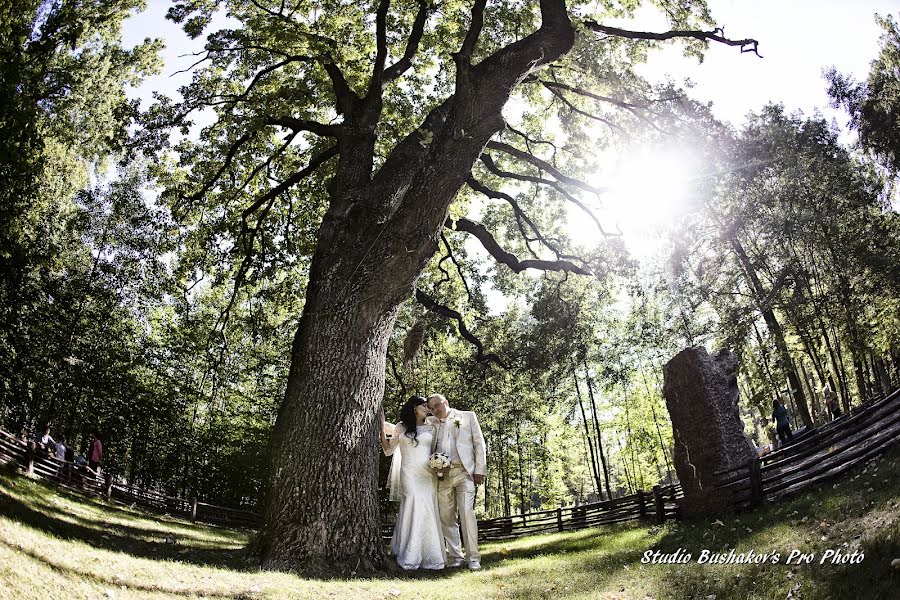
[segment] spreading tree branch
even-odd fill
[[[513,254],[503,249],[490,232],[481,223],[465,218],[454,221],[448,218],[445,227],[469,233],[478,239],[482,245],[495,259],[511,268],[514,272],[519,273],[524,270],[530,268],[547,271],[571,272],[583,275],[592,275],[591,272],[569,261],[563,260],[552,261],[536,259],[530,259],[520,260]]]
[[[702,41],[713,41],[727,45],[740,47],[741,52],[751,52],[761,57],[758,51],[758,41],[750,38],[741,40],[734,40],[724,37],[724,32],[722,28],[717,28],[712,31],[688,30],[673,30],[661,33],[634,31],[603,25],[592,20],[583,22],[590,30],[612,36],[632,39],[653,40],[662,41],[677,38],[690,38]]]
[[[472,189],[490,198],[506,201],[512,208],[514,212],[519,226],[519,230],[526,242],[533,241],[539,241],[552,252],[556,255],[557,259],[582,260],[577,257],[570,255],[563,254],[559,249],[555,242],[544,236],[532,219],[520,206],[516,200],[508,194],[491,189],[480,182],[473,177],[467,179],[467,185]],[[531,239],[526,233],[521,225],[521,221],[526,222],[536,237]]]
[[[395,80],[408,70],[412,64],[412,58],[418,50],[419,44],[423,35],[428,13],[428,5],[427,0],[419,0],[419,8],[409,36],[404,54],[398,61],[386,69],[383,75],[383,82],[389,82]]]
[[[538,177],[510,172],[500,169],[495,163],[490,155],[486,154],[482,154],[480,158],[490,171],[496,175],[504,178],[534,183],[551,187],[566,199],[577,206],[591,218],[602,235],[612,237],[618,235],[606,231],[592,210],[577,198],[562,187],[558,182],[545,179]]]
[[[489,141],[487,145],[488,148],[499,150],[509,155],[529,163],[538,168],[548,173],[561,183],[569,185],[598,195],[607,191],[607,189],[594,186],[578,179],[567,176],[562,173],[550,163],[529,153],[502,142],[496,141]]]
[[[440,304],[420,289],[416,289],[415,296],[417,301],[430,311],[437,314],[456,321],[459,332],[461,336],[475,346],[476,350],[476,360],[479,362],[492,362],[504,369],[508,369],[507,365],[494,353],[484,353],[484,347],[482,342],[468,330],[460,313],[446,306]]]
[[[383,73],[387,55],[387,42],[386,25],[387,15],[390,4],[390,0],[380,0],[376,13],[376,54],[369,89],[367,93],[367,97],[373,97],[377,94],[380,95],[382,89]]]
[[[445,235],[442,230],[441,234],[441,238],[447,250],[447,258],[450,258],[456,268],[458,274],[466,291],[469,302],[473,304],[475,301],[463,272],[461,266],[454,256],[452,249]]]
[[[242,146],[255,136],[256,131],[254,130],[244,134],[233,143],[226,154],[225,158],[216,173],[208,180],[204,184],[197,192],[189,196],[185,197],[186,200],[195,201],[203,197],[218,181],[231,164],[235,156]]]
[[[315,121],[286,116],[279,117],[266,117],[266,124],[290,129],[295,132],[306,131],[322,136],[329,137],[336,137],[340,129],[339,125],[324,124]]]

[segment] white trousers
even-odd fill
[[[462,544],[460,538],[460,523],[468,561],[480,561],[480,555],[478,550],[477,525],[474,506],[476,489],[472,476],[468,474],[463,467],[451,467],[450,471],[438,483],[438,501],[442,527],[448,550],[448,561],[463,559]]]

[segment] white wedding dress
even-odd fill
[[[402,569],[443,569],[446,561],[445,547],[441,527],[437,498],[437,485],[436,476],[427,466],[436,429],[429,425],[417,426],[417,442],[405,435],[403,425],[398,425],[388,453],[394,455],[389,482],[392,492],[392,499],[399,499],[399,510],[390,547]]]

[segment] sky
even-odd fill
[[[783,102],[789,110],[800,109],[809,113],[818,108],[827,116],[844,116],[829,108],[822,71],[833,65],[841,72],[864,78],[870,62],[876,56],[879,31],[873,14],[900,13],[900,4],[895,0],[709,0],[711,13],[728,37],[738,39],[750,37],[759,40],[761,59],[750,53],[741,54],[736,48],[712,44],[702,64],[686,58],[674,47],[653,55],[643,71],[649,78],[658,79],[671,75],[677,82],[688,77],[697,85],[692,91],[697,98],[713,101],[717,117],[739,124],[748,111],[757,109],[770,100]],[[188,74],[172,75],[176,71],[187,67],[197,58],[183,55],[202,50],[203,40],[189,40],[179,27],[163,18],[171,0],[148,0],[147,9],[124,23],[125,45],[134,45],[146,37],[161,37],[166,43],[163,74],[147,79],[139,89],[130,91],[133,97],[149,100],[154,90],[172,93],[191,78]],[[666,28],[661,19],[649,19],[643,11],[638,24],[660,31]]]
[[[712,102],[714,115],[739,127],[750,111],[757,111],[768,102],[781,102],[789,112],[800,110],[809,116],[817,111],[844,128],[848,117],[829,106],[823,71],[833,65],[840,72],[864,80],[877,53],[880,30],[873,15],[900,12],[898,0],[708,0],[711,14],[729,39],[757,38],[762,59],[751,53],[740,53],[738,48],[712,43],[702,63],[684,56],[675,44],[653,54],[640,72],[653,82],[671,78],[677,83],[689,80],[695,84],[690,93],[695,99]],[[639,153],[630,161],[623,161],[621,172],[614,174],[621,192],[604,199],[605,206],[624,232],[626,244],[642,260],[653,256],[658,238],[652,227],[678,209],[679,174],[693,167],[688,154],[677,156],[648,152]],[[147,104],[155,90],[174,96],[178,87],[191,81],[188,73],[175,74],[197,60],[190,53],[202,50],[203,40],[188,40],[179,27],[163,19],[170,0],[149,0],[147,10],[124,23],[125,45],[134,45],[146,37],[161,37],[166,43],[163,74],[148,79],[129,94]],[[667,29],[662,17],[642,9],[631,28],[660,32]],[[571,232],[584,243],[597,234],[579,212],[570,215]],[[651,179],[645,175],[650,171],[658,174]]]

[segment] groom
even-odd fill
[[[434,394],[428,398],[427,405],[433,415],[427,423],[435,426],[437,431],[432,452],[442,452],[451,458],[450,471],[438,482],[438,503],[443,531],[448,547],[448,566],[457,567],[463,564],[462,547],[459,534],[461,521],[469,567],[472,571],[480,569],[480,557],[478,549],[477,528],[474,505],[475,501],[475,486],[483,484],[486,474],[486,453],[485,442],[476,415],[472,412],[452,409],[444,395]]]

